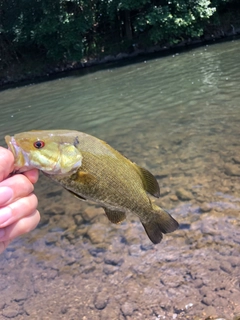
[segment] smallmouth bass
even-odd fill
[[[13,136],[6,136],[5,140],[15,159],[15,168],[14,172],[20,173],[33,168],[39,169],[53,180],[59,183],[70,192],[82,200],[92,200],[103,208],[109,220],[113,223],[119,223],[126,218],[126,214],[132,212],[138,216],[150,240],[155,244],[159,243],[162,239],[163,234],[172,232],[178,228],[178,222],[166,211],[159,207],[151,201],[147,194],[148,193],[158,198],[160,195],[160,189],[157,181],[153,175],[147,170],[132,162],[110,146],[105,142],[95,137],[82,132],[65,130],[46,130],[42,131],[33,131],[20,133]]]

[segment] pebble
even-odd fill
[[[104,262],[107,264],[115,266],[121,266],[123,264],[124,260],[124,259],[118,256],[110,255],[108,255],[104,258]]]
[[[105,291],[103,292],[98,293],[98,294],[95,299],[94,305],[98,310],[102,310],[103,309],[107,306],[109,298],[108,297],[106,292]]]
[[[178,200],[187,201],[193,199],[193,197],[192,193],[182,188],[179,188],[176,192],[176,196],[180,199]]]
[[[2,315],[8,318],[13,318],[18,316],[20,311],[20,309],[18,305],[16,304],[12,304],[6,307],[2,310]]]
[[[87,232],[87,235],[92,243],[93,244],[103,243],[105,242],[106,234],[106,230],[102,225],[98,224],[93,224],[89,229]]]
[[[230,164],[226,164],[225,167],[225,173],[230,176],[240,176],[240,167],[237,165]]]
[[[83,210],[82,216],[85,221],[88,222],[95,218],[98,214],[103,214],[103,209],[94,207],[92,206],[87,207],[84,211]]]
[[[227,261],[221,261],[220,264],[220,268],[224,271],[228,273],[231,273],[232,272],[232,268],[231,263],[230,263]]]
[[[121,310],[123,314],[125,317],[129,316],[133,316],[132,315],[134,311],[134,306],[133,304],[129,302],[125,302],[121,307]]]

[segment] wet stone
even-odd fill
[[[208,212],[212,210],[211,206],[209,204],[203,203],[202,205],[201,203],[200,210],[200,211],[204,213]]]
[[[101,292],[96,296],[95,300],[94,305],[96,309],[101,310],[105,308],[107,306],[109,298],[108,297],[107,295],[106,297],[106,292]]]
[[[121,310],[123,314],[125,317],[128,316],[132,316],[133,312],[134,312],[135,308],[133,304],[129,302],[125,302],[121,307]]]
[[[65,211],[62,205],[60,204],[53,203],[47,211],[45,211],[45,214],[50,215],[61,215],[65,214]]]
[[[79,214],[73,216],[75,224],[77,225],[81,225],[83,222],[83,217]]]
[[[97,224],[93,224],[89,229],[87,233],[87,235],[92,243],[95,244],[101,243],[105,242],[106,237],[106,233],[105,228],[102,227],[104,226]]]
[[[19,302],[27,299],[28,295],[28,291],[23,289],[21,290],[19,290],[14,296],[14,301]]]
[[[110,265],[108,265],[103,268],[103,272],[107,275],[109,275],[113,274],[119,270],[119,267]]]
[[[178,200],[186,201],[191,200],[193,197],[192,193],[182,188],[179,188],[176,192],[176,196],[180,199]]]
[[[12,304],[8,306],[3,309],[2,314],[4,316],[8,318],[12,318],[17,317],[20,313],[20,309],[18,305],[16,304]]]
[[[215,319],[217,315],[216,309],[212,306],[210,305],[204,309],[204,316],[205,314],[206,318],[211,319]]]
[[[140,248],[142,251],[146,251],[154,249],[154,245],[150,243],[146,244],[142,244],[141,243]]]
[[[228,273],[231,273],[232,272],[232,268],[231,264],[227,261],[221,261],[220,264],[220,268],[224,271]]]
[[[67,306],[62,306],[61,308],[61,312],[62,314],[66,314],[68,310]]]
[[[211,306],[213,302],[213,296],[211,295],[210,295],[203,297],[202,302],[202,303],[208,306]]]
[[[240,164],[240,157],[239,156],[235,156],[231,159],[237,164]]]
[[[84,220],[88,222],[95,218],[98,214],[103,214],[103,209],[99,208],[95,208],[95,207],[90,206],[88,207],[83,211],[82,216]]]
[[[160,196],[163,197],[167,195],[171,192],[171,189],[169,188],[160,188]]]
[[[106,264],[116,266],[120,266],[122,265],[124,261],[121,257],[115,256],[112,255],[111,257],[110,255],[104,258],[105,265]]]
[[[240,176],[240,168],[239,166],[235,164],[236,165],[230,164],[226,164],[225,167],[225,173],[230,176]]]
[[[178,197],[175,195],[171,195],[170,198],[170,200],[174,201],[178,201]]]
[[[53,233],[49,233],[46,235],[45,244],[49,246],[51,245],[55,245],[58,240],[58,233],[57,233],[51,232]]]

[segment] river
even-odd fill
[[[116,66],[83,74],[78,72],[64,78],[7,90],[0,92],[0,145],[5,146],[4,135],[35,129],[73,129],[89,133],[106,141],[129,158],[149,170],[157,177],[161,190],[161,197],[155,202],[169,211],[181,223],[178,231],[164,236],[163,242],[155,246],[151,244],[136,216],[128,216],[126,221],[118,225],[111,224],[106,218],[102,209],[87,202],[81,202],[42,175],[34,190],[38,196],[41,221],[37,229],[25,236],[16,239],[0,257],[0,319],[83,319],[126,320],[187,319],[240,319],[240,104],[240,41],[236,40],[190,50],[172,55],[137,61],[128,65]]]

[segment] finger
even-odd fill
[[[1,182],[0,183],[0,188],[3,187],[9,187],[12,191],[13,193],[11,198],[6,201],[4,201],[4,197],[3,196],[1,200],[0,198],[0,206],[14,202],[16,199],[27,196],[28,195],[33,192],[34,188],[33,184],[30,182],[26,176],[21,174],[17,174]],[[0,189],[0,194],[2,190],[7,190],[5,189]]]
[[[3,228],[29,215],[34,211],[36,210],[38,203],[38,202],[37,198],[35,194],[31,194],[27,196],[22,198],[21,198],[14,202],[0,209],[0,228]]]
[[[7,149],[2,147],[0,147],[0,181],[4,180],[13,170],[14,166],[14,157],[12,153]]]
[[[0,240],[0,254],[5,250],[11,241],[10,240],[9,241],[5,241],[1,242]]]
[[[39,175],[39,171],[36,169],[32,169],[32,170],[24,172],[24,175],[29,179],[31,183],[35,184],[37,182]]]
[[[40,215],[38,210],[34,210],[31,214],[2,229],[0,229],[0,235],[1,233],[0,240],[0,253],[1,251],[1,246],[5,248],[6,246],[6,242],[12,240],[17,237],[34,229],[35,229],[40,220]]]

